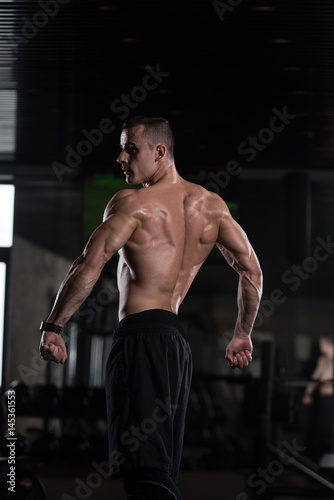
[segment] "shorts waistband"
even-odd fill
[[[164,327],[174,327],[181,333],[184,338],[187,338],[181,322],[178,316],[174,313],[170,311],[162,309],[151,309],[129,315],[123,318],[120,322],[114,333],[117,337],[120,333],[121,335],[121,330],[125,331],[126,330],[130,331],[136,327],[145,327],[152,328],[156,325]]]

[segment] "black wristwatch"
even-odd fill
[[[46,331],[50,331],[55,333],[60,334],[62,333],[63,327],[56,325],[52,323],[49,323],[45,321],[42,321],[40,326],[40,330],[41,332]]]

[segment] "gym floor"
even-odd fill
[[[178,485],[184,500],[254,500],[258,499],[273,500],[283,499],[288,500],[302,500],[306,498],[316,500],[333,500],[333,492],[320,489],[318,485],[297,471],[288,468],[281,475],[270,482],[265,480],[253,482],[251,487],[247,484],[253,471],[247,470],[224,473],[214,472],[188,471],[181,470]],[[55,464],[45,464],[35,463],[28,468],[34,472],[35,482],[39,482],[46,496],[35,493],[32,497],[24,495],[17,497],[21,499],[32,498],[36,500],[95,500],[105,499],[116,500],[126,500],[120,480],[108,478],[102,462],[94,468],[90,466],[77,466],[73,463]],[[21,471],[21,481],[23,485],[29,483]]]

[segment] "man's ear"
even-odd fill
[[[162,159],[166,154],[166,146],[163,144],[159,144],[156,146],[156,150],[155,161],[158,161]]]

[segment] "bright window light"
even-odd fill
[[[14,155],[16,148],[16,124],[17,102],[17,90],[5,90],[1,89],[0,92],[0,155]]]
[[[1,3],[0,16],[2,21],[1,26],[2,32],[1,55],[2,63],[0,67],[0,155],[1,159],[10,160],[15,157],[16,147],[17,117],[17,76],[15,76],[16,70],[16,62],[18,58],[16,41],[18,32],[18,8],[12,0],[6,0]]]
[[[5,304],[5,295],[6,273],[6,264],[0,261],[0,388],[2,385],[2,381],[3,359],[3,355],[4,333],[4,326]]]
[[[14,204],[15,186],[8,184],[2,184],[0,187],[0,247],[11,247],[13,240],[13,228],[14,208]]]

